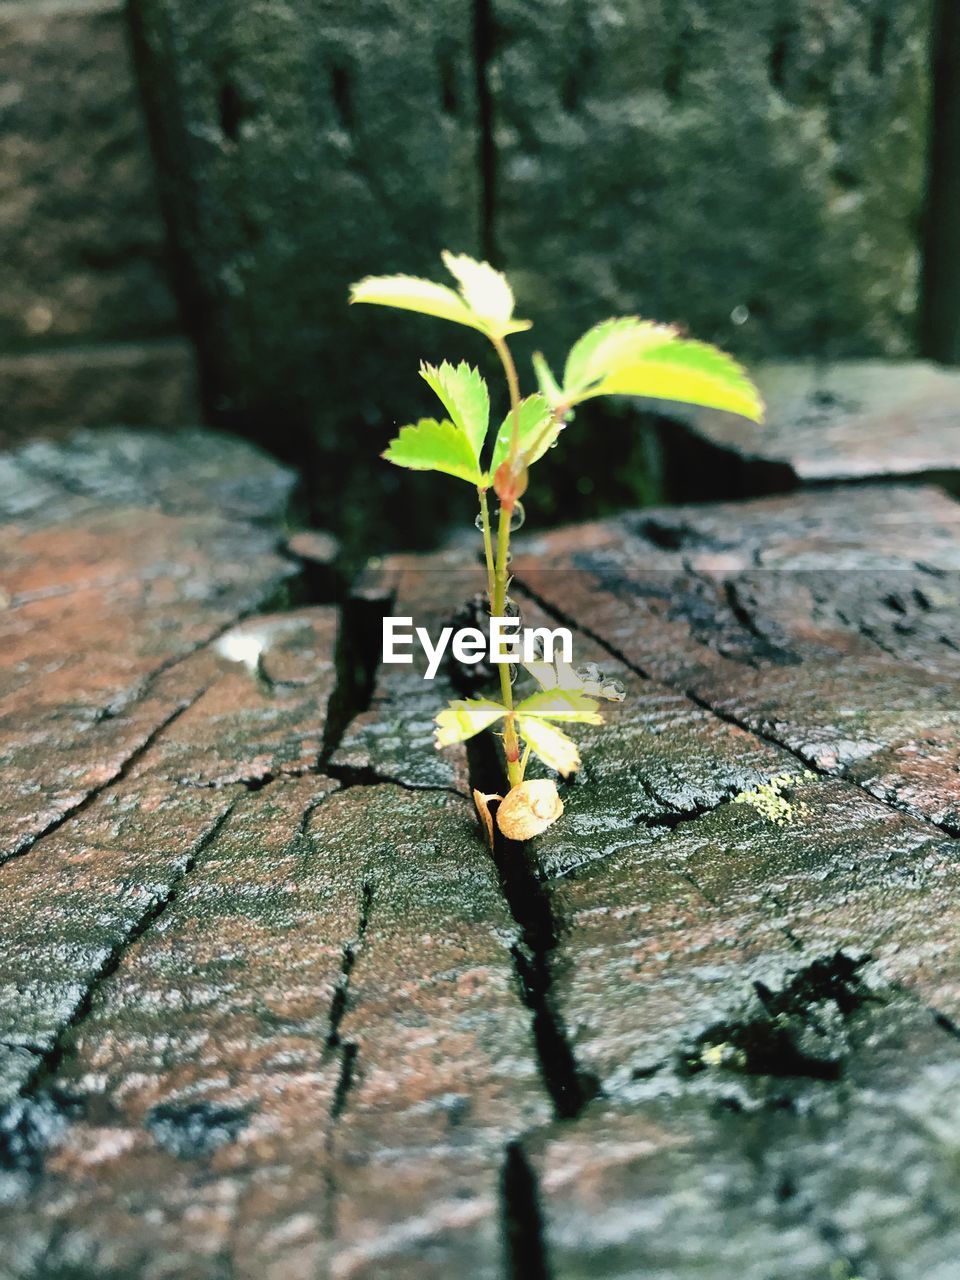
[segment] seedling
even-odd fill
[[[573,344],[559,382],[539,352],[532,359],[539,390],[523,398],[507,338],[531,327],[531,322],[514,318],[514,297],[506,277],[487,263],[444,251],[441,257],[457,288],[408,275],[369,277],[351,286],[350,302],[382,305],[441,318],[479,331],[492,343],[503,369],[511,407],[490,441],[490,397],[485,379],[468,363],[421,364],[420,374],[449,416],[423,419],[402,427],[382,456],[399,467],[447,474],[476,488],[486,571],[487,601],[491,616],[505,619],[512,604],[508,597],[511,534],[524,522],[522,499],[528,488],[530,468],[557,443],[579,404],[600,396],[625,395],[672,400],[732,412],[759,422],[763,411],[758,391],[738,363],[715,347],[684,338],[676,328],[630,316],[604,320]],[[553,823],[562,811],[562,803],[551,781],[524,782],[531,753],[564,778],[574,773],[581,763],[577,746],[558,724],[601,723],[598,697],[622,697],[621,690],[561,663],[525,663],[539,689],[515,701],[510,664],[499,664],[500,699],[455,699],[436,715],[436,746],[456,744],[496,725],[502,736],[509,793],[497,812],[497,824],[511,837],[526,838]],[[489,799],[478,792],[475,796],[488,836],[492,839]],[[498,503],[495,536],[487,497],[492,489]]]

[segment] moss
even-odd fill
[[[806,814],[808,806],[792,799],[792,793],[816,777],[811,771],[805,771],[800,774],[782,773],[775,775],[765,782],[752,789],[740,792],[733,797],[732,803],[748,805],[764,818],[778,826],[786,826]]]

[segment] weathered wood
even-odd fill
[[[515,274],[524,305],[545,321],[535,340],[556,360],[581,331],[602,316],[633,311],[686,324],[695,333],[751,355],[905,355],[913,348],[918,292],[915,221],[921,206],[932,5],[895,6],[834,0],[826,8],[791,0],[714,0],[708,7],[691,0],[637,0],[594,6],[571,0],[533,7],[518,0],[491,0],[490,89],[496,165],[493,196],[497,245]]]
[[[960,506],[933,489],[874,489],[817,493],[728,507],[678,509],[560,533],[538,543],[538,560],[517,561],[517,574],[535,593],[566,615],[589,617],[589,628],[635,667],[681,689],[715,713],[786,748],[809,768],[856,778],[861,786],[954,832],[960,831],[955,785],[959,715],[954,694],[960,670],[960,578]]]
[[[78,420],[91,427],[113,428],[118,422],[140,427],[179,426],[203,420],[194,349],[185,337],[78,347],[73,346],[0,356],[0,401],[6,407],[0,440],[6,449],[37,436],[61,437],[73,434]]]
[[[367,573],[344,611],[321,604],[245,616],[227,554],[270,579],[282,502],[230,449],[205,471],[182,441],[130,453],[129,475],[148,497],[132,509],[130,485],[75,455],[73,494],[57,489],[58,450],[0,468],[0,505],[26,532],[9,564],[15,617],[32,603],[64,608],[61,632],[24,631],[20,642],[36,681],[15,706],[34,708],[51,777],[113,758],[107,718],[96,736],[56,734],[76,702],[117,699],[121,746],[150,726],[126,762],[84,782],[80,801],[0,868],[5,907],[0,933],[0,1264],[14,1280],[72,1273],[142,1277],[629,1277],[810,1280],[950,1275],[960,1248],[956,1126],[949,1105],[960,1079],[960,951],[957,923],[957,720],[960,506],[933,490],[856,488],[726,507],[645,512],[540,537],[517,549],[513,592],[528,622],[570,619],[576,662],[598,662],[628,693],[579,737],[586,761],[579,781],[563,786],[564,819],[528,847],[484,847],[466,794],[495,780],[492,740],[438,754],[429,739],[433,712],[466,678],[448,665],[427,685],[420,664],[375,667],[382,610],[437,631],[484,583],[470,552],[394,558]],[[42,701],[40,673],[70,635],[86,660]],[[111,643],[94,654],[96,627],[80,603],[103,604]],[[789,774],[779,810],[763,785]],[[140,637],[167,636],[161,658]],[[116,436],[103,458],[132,447]]]
[[[349,777],[366,776],[412,788],[448,788],[470,796],[466,753],[463,749],[437,753],[433,739],[435,713],[447,698],[458,695],[452,685],[447,663],[433,682],[425,682],[426,663],[420,645],[410,646],[411,664],[384,664],[379,669],[370,707],[348,725],[330,763],[332,769]],[[435,638],[442,627],[453,624],[463,601],[470,601],[485,584],[480,568],[453,551],[428,557],[394,556],[384,566],[369,572],[357,589],[369,602],[379,601],[379,607],[371,611],[368,625],[376,631],[374,642],[379,662],[381,614],[415,618],[413,625],[424,627]]]
[[[423,351],[418,323],[394,329],[385,343],[382,320],[346,309],[347,285],[364,274],[400,270],[435,274],[440,248],[479,249],[483,197],[476,138],[479,122],[472,7],[463,0],[398,5],[394,0],[372,0],[320,13],[304,0],[254,10],[234,0],[218,0],[201,8],[175,0],[137,0],[130,6],[136,54],[160,164],[161,192],[198,324],[200,348],[219,412],[257,432],[269,426],[270,442],[303,452],[311,432],[325,454],[315,478],[339,500],[349,479],[347,463],[363,462],[354,445],[358,422],[380,423],[383,441]],[[360,486],[355,501],[369,500]]]
[[[218,475],[192,467],[195,496],[212,510],[200,527],[193,500],[182,514],[125,506],[124,486],[87,466],[59,511],[48,501],[66,450],[47,449],[31,474],[46,499],[14,483],[28,474],[14,465],[6,501],[19,503],[33,539],[68,531],[79,564],[43,565],[53,586],[96,571],[94,587],[127,585],[126,608],[87,617],[92,654],[97,624],[116,630],[121,616],[158,626],[177,601],[156,603],[155,561],[193,575],[195,645],[168,653],[147,694],[132,686],[126,701],[132,718],[161,695],[177,698],[177,712],[153,730],[115,777],[106,772],[54,829],[22,847],[3,869],[6,910],[0,938],[0,1230],[6,1276],[74,1271],[145,1276],[415,1276],[502,1273],[500,1176],[507,1144],[552,1114],[513,964],[519,936],[465,796],[466,769],[427,749],[435,773],[408,778],[422,746],[416,729],[399,752],[388,740],[393,716],[406,728],[425,689],[419,674],[380,678],[373,715],[360,716],[345,741],[337,779],[323,774],[355,675],[345,654],[336,662],[337,612],[329,605],[256,616],[222,627],[229,591],[207,592],[205,573],[231,585],[230,552],[254,590],[253,548],[277,537],[269,471],[262,477],[263,528],[255,527],[256,481],[234,489],[228,443]],[[145,496],[164,508],[179,497],[164,481],[191,461],[156,449]],[[24,554],[10,569],[14,614],[41,562]],[[393,575],[396,604],[419,609],[424,577]],[[43,746],[49,761],[70,753],[72,740],[51,739]],[[112,662],[134,667],[138,651],[115,642]],[[130,526],[141,530],[139,560],[125,543]],[[104,744],[83,739],[74,750],[101,753]],[[22,641],[42,657],[36,630]],[[88,691],[85,677],[62,698]],[[113,690],[107,666],[98,692]]]
[[[631,839],[617,785],[604,785],[604,748],[596,735],[599,813],[590,810],[590,788],[568,791],[566,821],[590,833],[572,842],[558,825],[536,843],[536,858],[545,875],[564,943],[551,957],[551,1001],[571,1036],[578,1066],[596,1077],[606,1101],[524,1144],[546,1223],[540,1240],[558,1277],[633,1275],[641,1258],[645,1274],[765,1277],[844,1275],[948,1274],[960,1248],[952,1174],[957,1134],[939,1122],[945,1081],[957,1079],[958,954],[953,923],[956,889],[956,754],[957,508],[933,492],[893,491],[813,496],[741,507],[657,513],[549,536],[515,564],[520,582],[632,663],[630,697],[607,716],[639,768],[640,787],[627,785],[636,815]],[[687,712],[659,732],[661,764],[695,776],[705,745],[684,740],[683,719],[718,712],[727,728],[797,780],[783,827],[728,794],[712,806],[665,811],[638,739],[655,725],[636,702],[638,686],[663,697],[661,681],[637,676],[653,670]],[[821,775],[804,780],[798,755]]]
[[[176,305],[167,276],[164,237],[149,148],[131,61],[123,5],[117,0],[77,3],[55,2],[42,4],[4,3],[0,9],[0,79],[7,88],[0,145],[0,226],[8,246],[0,308],[0,349],[7,352],[54,343],[112,341],[169,336],[179,329]],[[74,403],[75,421],[83,421],[82,406]]]
[[[768,409],[762,429],[735,415],[674,405],[667,411],[687,424],[714,449],[700,470],[723,476],[728,494],[739,489],[744,496],[790,488],[796,484],[927,477],[960,492],[960,374],[930,364],[871,361],[828,364],[802,362],[761,365],[753,371]],[[670,488],[681,488],[697,454],[688,437],[665,426],[661,432]],[[702,488],[710,481],[698,473],[697,482]]]
[[[83,1265],[97,1274],[287,1276],[323,1274],[334,1258],[336,1276],[499,1275],[497,1181],[506,1139],[549,1116],[532,1055],[524,1052],[527,1019],[511,984],[510,923],[465,803],[444,795],[412,795],[392,786],[358,787],[330,796],[331,781],[313,777],[274,785],[242,798],[155,925],[128,949],[114,975],[100,986],[56,1076],[59,1091],[83,1101],[49,1158],[19,1240],[20,1269],[45,1249],[49,1266]],[[47,1221],[58,1224],[52,1248]]]
[[[0,479],[0,509],[10,522],[0,528],[4,609],[0,613],[0,758],[4,774],[0,860],[19,852],[125,770],[159,730],[192,703],[201,691],[190,667],[170,675],[170,668],[247,613],[277,598],[294,567],[275,554],[276,533],[252,523],[251,496],[257,492],[264,514],[281,513],[292,484],[290,474],[245,446],[224,446],[197,431],[164,447],[160,437],[141,441],[108,432],[93,448],[87,436],[66,447],[35,445],[5,459]],[[133,497],[142,481],[142,498]]]

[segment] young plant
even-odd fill
[[[511,533],[521,524],[530,468],[556,443],[578,404],[606,394],[654,397],[729,411],[759,422],[764,411],[757,390],[740,366],[717,348],[684,338],[675,327],[628,316],[605,320],[589,330],[571,348],[559,383],[539,352],[532,359],[539,390],[523,398],[507,338],[531,327],[531,322],[514,318],[514,296],[505,276],[487,263],[444,251],[441,257],[457,288],[407,275],[368,277],[351,286],[350,302],[382,305],[441,318],[479,331],[491,342],[503,367],[510,407],[489,445],[490,399],[486,381],[468,363],[421,364],[420,374],[449,415],[403,426],[382,456],[399,467],[448,474],[477,488],[490,615],[500,618],[507,616]],[[438,748],[461,742],[495,725],[501,726],[509,793],[497,811],[497,823],[510,837],[527,838],[554,822],[563,809],[554,784],[548,780],[524,781],[531,753],[565,778],[580,768],[579,749],[558,724],[601,723],[597,696],[623,696],[596,680],[586,682],[564,664],[532,663],[527,668],[541,688],[515,702],[510,664],[499,664],[500,698],[452,700],[436,717]],[[492,839],[489,796],[474,793],[488,836]],[[487,498],[491,488],[498,501],[495,537]]]

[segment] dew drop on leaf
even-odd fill
[[[525,511],[523,505],[520,501],[515,501],[511,515],[510,528],[511,532],[517,531],[523,526],[525,519]]]
[[[482,514],[478,513],[475,518],[474,523],[476,529],[482,532],[484,527],[484,523]]]

